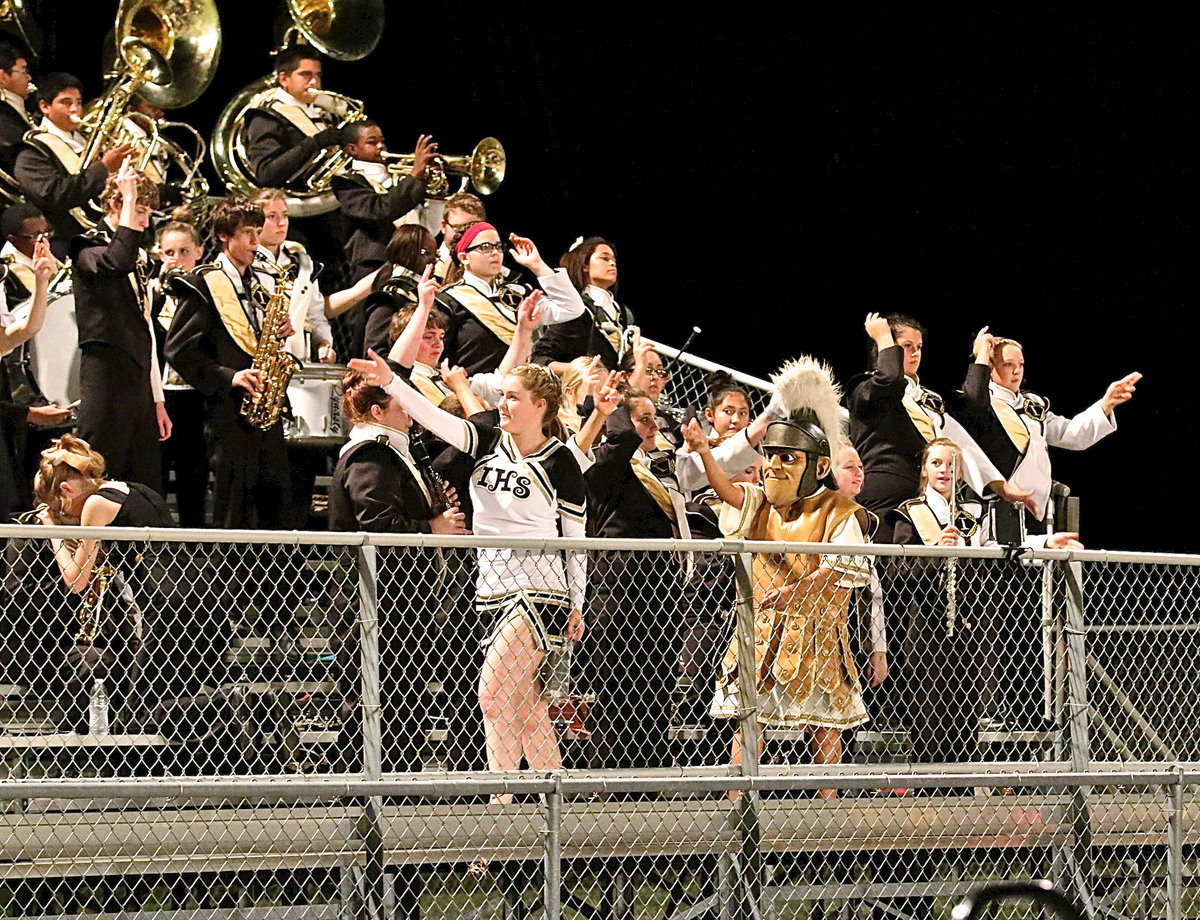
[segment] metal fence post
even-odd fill
[[[545,797],[544,866],[544,913],[547,920],[560,920],[562,908],[562,857],[561,834],[562,810],[562,776],[560,771],[554,775],[554,788]]]
[[[358,593],[362,715],[363,775],[365,781],[379,781],[382,773],[381,701],[380,678],[380,641],[378,611],[377,548],[372,545],[362,545],[356,551]],[[382,798],[378,796],[364,797],[360,828],[364,849],[363,890],[363,917],[381,920],[384,916],[386,888],[383,834]]]
[[[1183,920],[1184,915],[1182,902],[1184,879],[1184,829],[1183,824],[1184,802],[1184,786],[1182,780],[1182,771],[1177,765],[1174,769],[1176,776],[1175,783],[1168,788],[1170,799],[1170,808],[1168,826],[1167,878],[1168,916],[1171,920]]]
[[[735,626],[739,699],[739,728],[741,743],[741,774],[748,777],[759,776],[759,737],[757,686],[757,670],[755,660],[755,613],[751,554],[740,553],[734,556],[737,594]],[[726,891],[722,901],[722,914],[743,920],[759,916],[762,890],[763,865],[760,843],[760,795],[757,790],[747,789],[742,792],[733,813],[738,841],[738,855],[736,871],[722,876],[732,882],[733,892]]]
[[[1064,594],[1061,628],[1065,641],[1066,673],[1065,702],[1065,727],[1068,734],[1069,754],[1073,771],[1082,773],[1090,770],[1089,706],[1087,688],[1087,652],[1081,563],[1072,561],[1055,564],[1061,574]],[[1066,876],[1062,880],[1089,916],[1095,916],[1091,895],[1091,843],[1089,787],[1081,785],[1073,789],[1070,810],[1071,843],[1065,852]]]

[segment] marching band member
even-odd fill
[[[295,333],[288,341],[287,350],[302,361],[309,360],[314,349],[321,363],[332,363],[337,359],[333,347],[332,328],[326,314],[326,298],[316,284],[316,277],[320,271],[320,266],[315,264],[302,243],[286,240],[289,224],[288,206],[285,193],[278,189],[264,189],[254,196],[253,202],[263,210],[265,223],[260,234],[260,250],[292,277],[290,321]],[[311,336],[312,348],[305,339],[305,331]]]
[[[105,577],[110,589],[94,601],[96,621],[82,623],[73,644],[66,649],[62,666],[65,678],[64,701],[70,721],[80,731],[86,725],[88,694],[95,679],[105,680],[110,700],[119,707],[126,700],[124,716],[145,708],[151,694],[140,674],[153,657],[146,653],[153,632],[169,643],[171,630],[166,628],[162,597],[149,573],[142,547],[91,540],[70,541],[54,539],[50,542],[61,579],[69,592],[86,597],[102,567],[112,567]],[[86,527],[169,527],[174,526],[162,496],[144,484],[108,479],[105,458],[81,439],[65,434],[44,451],[35,481],[35,498],[39,503],[38,522],[47,526],[76,525]],[[165,672],[171,665],[160,661]],[[176,667],[184,662],[175,657]]]
[[[331,530],[400,533],[467,534],[462,511],[444,495],[437,495],[438,484],[418,466],[410,451],[411,416],[381,388],[367,384],[361,376],[350,371],[344,381],[344,404],[347,420],[353,423],[348,442],[342,447],[330,487],[329,526]],[[415,772],[421,769],[423,698],[426,680],[433,674],[428,661],[436,613],[442,599],[435,587],[440,567],[438,550],[393,548],[380,554],[379,591],[382,648],[380,657],[384,732],[383,761],[386,772]]]
[[[965,430],[947,411],[943,397],[919,383],[917,375],[923,355],[924,327],[912,318],[896,314],[886,317],[871,312],[864,325],[876,353],[873,371],[853,379],[849,386],[850,435],[863,460],[867,477],[859,502],[880,517],[879,542],[891,541],[891,521],[887,514],[915,492],[920,472],[920,456],[925,444],[944,433],[964,447],[964,476],[979,495],[990,489],[1009,501],[1026,501],[1030,494],[1009,484]]]
[[[317,97],[321,89],[322,65],[318,52],[309,46],[297,45],[282,49],[276,59],[275,67],[278,85],[270,93],[260,108],[252,109],[247,113],[244,131],[250,168],[256,180],[265,188],[288,188],[321,150],[341,145],[341,133],[336,123],[337,115],[330,109],[317,105]]]
[[[332,188],[351,229],[345,246],[352,280],[356,280],[380,267],[386,261],[386,248],[399,221],[425,201],[426,188],[425,177],[427,168],[436,158],[437,145],[430,136],[422,135],[417,140],[413,164],[409,175],[400,177],[389,170],[382,155],[387,149],[382,131],[376,122],[365,120],[347,125],[342,132],[344,151],[352,158],[351,171],[332,177]]]
[[[279,528],[287,518],[290,477],[282,423],[277,423],[265,431],[249,425],[240,412],[245,395],[259,396],[265,383],[260,372],[252,368],[263,320],[260,292],[274,291],[274,279],[255,266],[264,218],[261,208],[249,201],[233,195],[216,203],[210,214],[212,233],[222,249],[215,263],[201,266],[192,274],[171,279],[169,290],[178,298],[175,316],[167,337],[167,359],[184,380],[205,396],[209,458],[215,477],[214,526],[226,528]],[[282,333],[290,338],[294,331],[286,321]]]
[[[457,192],[447,198],[443,205],[439,231],[441,239],[438,249],[435,276],[445,286],[461,280],[463,268],[454,257],[453,249],[458,236],[474,223],[487,220],[486,208],[481,198],[469,192]]]
[[[911,697],[908,708],[915,762],[952,762],[978,759],[977,732],[980,721],[980,673],[982,668],[979,624],[985,599],[994,589],[987,580],[995,577],[995,568],[976,560],[955,560],[955,618],[953,631],[948,628],[944,558],[915,560],[905,594],[909,602],[909,624],[905,641],[906,687]],[[976,494],[962,483],[962,451],[951,439],[937,437],[926,446],[922,459],[919,493],[894,509],[894,540],[898,543],[934,546],[979,546],[991,544],[986,509]],[[1029,538],[1026,545],[1058,549],[1083,549],[1076,533],[1053,533]],[[958,519],[951,520],[951,500],[957,501]]]
[[[148,257],[139,244],[158,200],[156,186],[134,169],[128,159],[105,186],[104,197],[107,213],[103,227],[70,241],[81,360],[77,433],[101,452],[112,475],[145,484],[162,493],[161,442],[171,435],[171,423],[166,408],[150,299]]]
[[[419,423],[451,445],[477,459],[470,481],[474,533],[483,536],[502,535],[535,538],[585,535],[585,488],[577,461],[555,433],[560,430],[556,418],[562,390],[555,375],[540,365],[522,365],[505,377],[499,406],[500,428],[492,428],[456,418],[435,407],[393,373],[386,361],[372,352],[372,361],[353,359],[349,365],[371,384],[379,385]],[[583,604],[586,573],[585,554],[534,551],[480,550],[477,594],[480,612],[492,616],[480,689],[490,770],[517,770],[524,756],[530,770],[554,770],[561,766],[561,755],[538,679],[538,669],[555,636],[577,641],[584,635]]]
[[[601,551],[593,554],[593,573],[588,615],[591,626],[583,647],[585,687],[597,697],[589,716],[593,745],[591,767],[666,766],[669,753],[668,734],[671,696],[678,661],[681,635],[662,599],[682,593],[682,572],[678,557],[673,553]],[[653,403],[646,392],[630,388],[606,419],[607,439],[593,449],[594,462],[585,473],[590,514],[589,535],[608,538],[689,539],[691,535],[685,507],[686,495],[674,477],[673,456],[655,457],[658,429]],[[604,400],[597,399],[597,411],[605,412]]]
[[[504,282],[502,272],[505,247],[495,226],[483,221],[473,224],[460,234],[455,244],[455,256],[464,269],[463,281],[444,288],[445,302],[450,309],[450,322],[446,337],[447,360],[462,366],[471,374],[496,370],[516,330],[518,305],[533,289],[525,285]],[[511,252],[515,261],[533,274],[546,296],[542,306],[541,324],[545,326],[568,321],[581,315],[585,309],[582,299],[563,269],[554,270],[545,263],[531,240],[510,233]]]
[[[385,260],[377,273],[372,292],[363,304],[365,347],[386,355],[394,338],[391,334],[392,320],[402,308],[414,306],[417,302],[417,287],[423,272],[436,258],[436,243],[427,230],[419,225],[407,224],[394,228],[385,251]]]
[[[46,407],[34,407],[17,398],[19,388],[10,377],[10,366],[7,361],[0,363],[0,522],[7,522],[12,514],[28,504],[29,482],[24,469],[28,426],[47,416]],[[27,315],[19,320],[8,310],[4,290],[0,287],[0,355],[6,355],[37,334],[43,323],[47,306],[49,281],[54,271],[54,261],[47,242],[42,240],[34,248],[34,285],[33,300]],[[55,407],[48,407],[60,421],[62,411]]]
[[[170,481],[169,471],[173,468],[179,526],[187,528],[205,527],[209,467],[204,428],[205,400],[203,395],[186,382],[167,364],[164,370],[164,392],[168,414],[172,420],[172,434],[163,445],[163,485]],[[193,272],[203,253],[202,240],[193,224],[171,220],[157,231],[157,246],[162,268],[153,283],[158,289],[156,317],[165,359],[165,334],[170,328],[177,306],[175,295],[165,288],[164,281],[176,274]]]
[[[403,309],[393,320],[392,330],[396,337],[388,358],[404,370],[411,370],[409,383],[436,406],[448,396],[462,394],[452,388],[447,378],[455,371],[465,377],[471,395],[494,406],[501,400],[503,377],[515,368],[528,362],[533,334],[539,323],[542,292],[536,291],[524,298],[518,308],[517,323],[513,339],[495,372],[465,375],[465,370],[440,360],[444,351],[445,317],[433,309],[439,286],[432,276],[432,265],[427,265],[418,286],[418,299],[415,307]],[[485,407],[475,404],[464,404],[466,414],[471,415]]]
[[[815,763],[838,763],[842,754],[841,731],[867,722],[858,673],[851,651],[848,625],[850,590],[867,585],[870,571],[863,558],[832,553],[795,555],[758,554],[754,559],[755,641],[755,680],[758,686],[758,721],[765,725],[809,728]],[[771,422],[762,441],[767,457],[762,484],[732,483],[714,461],[705,439],[696,438],[711,485],[726,504],[719,519],[724,534],[740,539],[861,545],[869,521],[865,508],[825,486],[832,464],[831,440],[836,446],[840,429],[839,394],[827,368],[808,357],[786,365],[773,379],[785,419]],[[736,717],[741,709],[739,679],[736,637],[726,654],[712,709],[713,716]],[[732,763],[741,763],[740,733],[734,740]],[[832,799],[837,790],[823,789],[817,794]]]
[[[32,88],[27,54],[6,41],[0,41],[0,148],[14,146],[20,143],[26,133],[34,127],[24,103]],[[0,168],[8,168],[8,162],[0,162]]]
[[[633,313],[615,300],[617,281],[617,260],[614,248],[601,237],[593,236],[578,242],[560,258],[560,264],[585,303],[585,312],[575,319],[546,327],[535,346],[534,361],[546,364],[557,372],[561,372],[565,364],[580,356],[599,356],[605,368],[615,370],[624,349],[625,330],[634,323]]]
[[[1115,407],[1131,399],[1142,374],[1134,372],[1110,384],[1100,400],[1070,419],[1049,411],[1049,400],[1023,389],[1025,363],[1022,345],[1014,340],[992,336],[986,327],[977,334],[973,347],[975,359],[969,368],[963,386],[964,423],[997,468],[1017,487],[1031,491],[1035,523],[1026,519],[1029,532],[1044,532],[1050,510],[1051,470],[1048,448],[1052,446],[1073,450],[1085,450],[1116,429]]]
[[[81,173],[81,157],[87,141],[76,129],[82,113],[81,83],[73,75],[53,72],[47,76],[38,90],[38,104],[43,117],[39,127],[27,137],[16,157],[13,174],[25,191],[31,202],[42,209],[55,231],[51,249],[60,260],[66,257],[70,241],[86,229],[70,211],[102,195],[107,179],[116,173],[133,148],[125,143],[106,150]]]

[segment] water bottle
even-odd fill
[[[109,701],[103,679],[98,678],[94,682],[90,697],[88,710],[89,718],[89,735],[109,735]]]

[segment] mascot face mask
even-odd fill
[[[812,455],[798,449],[778,448],[768,448],[766,461],[763,471],[763,484],[766,500],[778,508],[786,508],[815,493],[820,487],[820,482],[830,471],[830,462],[828,457]]]

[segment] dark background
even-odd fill
[[[704,327],[693,351],[760,376],[801,351],[827,358],[844,381],[866,360],[862,319],[869,310],[912,312],[930,328],[922,379],[946,394],[960,385],[974,332],[982,325],[1025,342],[1029,385],[1070,415],[1101,396],[1108,382],[1134,369],[1147,375],[1133,403],[1119,411],[1119,432],[1084,454],[1054,453],[1055,473],[1083,498],[1083,538],[1090,547],[1199,551],[1191,477],[1199,443],[1190,381],[1196,376],[1194,131],[1197,10],[1112,15],[961,10],[949,13],[800,14],[794,5],[780,21],[766,4],[741,13],[624,17],[617,7],[540,8],[511,3],[455,7],[460,25],[432,9],[391,3],[379,49],[359,63],[326,63],[326,87],[364,99],[396,150],[408,150],[419,131],[433,133],[446,153],[466,153],[482,135],[499,136],[509,152],[509,177],[487,206],[499,227],[532,236],[551,262],[580,234],[612,239],[620,255],[621,293],[651,336],[678,345],[694,323]],[[200,101],[175,114],[207,132],[232,93],[269,70],[275,0],[220,1],[225,47],[214,84]],[[43,0],[38,15],[47,39],[39,70],[70,69],[98,93],[101,38],[116,12],[105,1]]]

